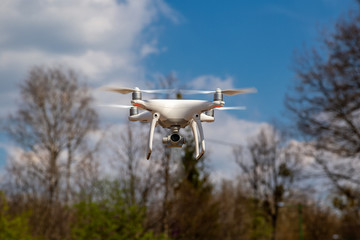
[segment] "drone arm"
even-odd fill
[[[203,132],[202,125],[200,118],[200,115],[199,114],[195,114],[193,118],[195,121],[198,127],[200,135],[201,148],[201,152],[199,156],[198,155],[197,160],[200,159],[205,152],[205,143],[204,136]]]
[[[199,142],[197,128],[197,123],[193,120],[191,120],[191,127],[194,137],[195,143],[196,159],[199,159]]]
[[[214,122],[215,119],[214,116],[210,116],[204,113],[201,113],[200,118],[201,122]]]
[[[158,113],[154,113],[152,116],[152,119],[150,125],[149,137],[148,144],[148,148],[147,159],[149,159],[152,152],[152,147],[154,132],[156,125],[159,119],[159,115],[160,116]]]

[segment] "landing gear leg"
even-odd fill
[[[147,159],[148,161],[150,157],[152,152],[152,147],[154,132],[156,126],[159,119],[160,115],[159,113],[155,113],[152,115],[152,119],[150,125],[149,137],[148,144]]]

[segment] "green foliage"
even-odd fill
[[[37,238],[32,237],[30,233],[29,234],[28,221],[29,215],[27,214],[23,214],[16,216],[12,216],[8,213],[9,209],[9,207],[6,199],[3,193],[0,193],[0,239],[3,240],[32,240]]]
[[[252,224],[253,228],[252,228],[250,233],[250,237],[252,240],[269,239],[271,235],[272,231],[271,225],[269,223],[264,215],[257,211],[254,216],[252,220]]]
[[[72,230],[73,239],[82,240],[80,239],[105,240],[131,239],[142,240],[165,239],[163,236],[157,237],[151,232],[146,232],[143,227],[143,223],[145,215],[145,209],[139,207],[135,205],[131,206],[126,206],[124,198],[124,193],[118,188],[119,183],[106,181],[99,184],[99,189],[102,194],[96,201],[82,202],[75,205],[77,219]]]
[[[270,239],[271,234],[273,229],[272,229],[270,221],[266,212],[268,207],[266,203],[267,202],[263,203],[261,207],[259,205],[260,203],[258,199],[254,198],[249,198],[245,204],[246,204],[247,213],[249,214],[249,226],[248,230],[249,238],[252,240],[259,240],[266,239],[266,240]]]

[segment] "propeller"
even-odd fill
[[[255,88],[245,88],[243,89],[234,89],[222,90],[221,92],[226,95],[233,96],[231,95],[241,94],[252,93],[256,93],[257,91],[257,89]]]
[[[226,95],[232,96],[232,95],[250,93],[256,93],[258,89],[254,88],[234,89],[221,90],[219,88],[214,91],[200,90],[179,90],[184,94],[208,94],[213,93],[220,92]]]
[[[126,94],[134,92],[154,93],[170,93],[174,91],[174,89],[164,89],[146,90],[141,90],[138,88],[137,87],[133,88],[119,88],[107,87],[103,89],[107,91],[117,92],[122,94]]]
[[[215,93],[215,91],[198,90],[178,90],[183,94],[206,94]]]
[[[216,108],[214,109],[221,110],[246,110],[246,107],[244,106],[237,106],[233,107],[224,107]]]
[[[109,107],[118,108],[129,109],[134,106],[130,105],[124,105],[112,104],[108,104],[106,105],[99,105],[97,106],[104,107]]]

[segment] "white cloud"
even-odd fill
[[[104,85],[110,82],[116,82],[121,85],[127,85],[131,82],[140,86],[145,85],[145,70],[142,62],[144,57],[159,52],[157,40],[158,34],[152,27],[163,15],[174,22],[178,22],[180,16],[162,0],[151,1],[147,0],[131,0],[127,1],[105,0],[81,0],[77,1],[67,0],[60,1],[42,0],[29,1],[25,0],[5,0],[0,3],[0,70],[1,88],[0,102],[14,103],[16,98],[8,99],[3,93],[18,92],[17,83],[24,79],[29,68],[35,65],[45,65],[64,64],[71,67],[85,75],[92,84],[97,86]],[[0,113],[5,112],[1,109],[6,106],[0,106]]]
[[[2,147],[6,149],[9,156],[8,159],[13,165],[20,165],[22,166],[28,164],[38,164],[41,162],[41,158],[38,155],[31,151],[25,152],[22,148],[8,144],[1,144],[1,148]],[[25,157],[27,160],[27,162],[22,161]],[[43,154],[43,152],[40,153]]]
[[[184,19],[177,11],[176,11],[170,7],[161,0],[154,0],[154,2],[161,13],[164,15],[173,22],[175,23],[179,23],[185,20]]]
[[[156,54],[160,52],[160,51],[157,47],[157,43],[155,40],[150,43],[144,44],[141,49],[140,53],[142,58],[143,58],[151,54]]]
[[[252,122],[236,118],[225,111],[220,112],[215,112],[215,122],[211,123],[204,123],[203,125],[206,144],[206,156],[209,160],[211,166],[215,173],[216,178],[224,178],[232,179],[239,173],[239,169],[235,162],[235,159],[233,153],[233,147],[245,144],[249,138],[259,133],[260,129],[269,124],[265,123],[260,123]]]
[[[74,50],[73,46],[80,49],[95,48],[129,49],[137,40],[137,39],[145,28],[155,21],[160,11],[152,1],[144,0],[128,1],[118,2],[114,0],[97,1],[91,0],[85,0],[73,1],[69,0],[59,1],[52,1],[36,0],[31,2],[24,0],[16,0],[3,2],[2,9],[0,31],[8,36],[8,47],[21,46],[42,49],[49,51],[55,51],[59,50],[66,51]]]

